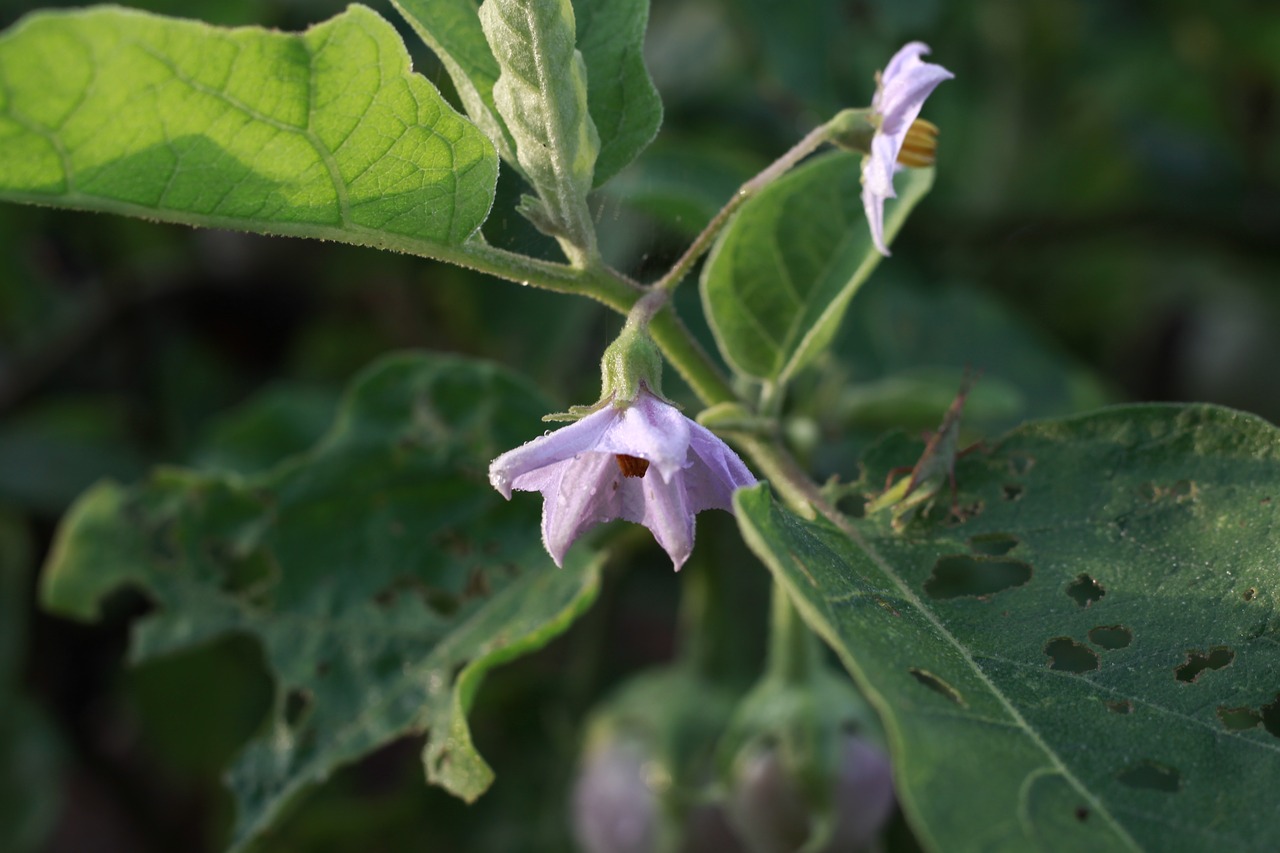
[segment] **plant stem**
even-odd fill
[[[739,399],[722,370],[692,335],[674,310],[669,305],[654,317],[650,325],[650,334],[669,362],[692,389],[705,406],[725,402],[735,402]]]
[[[687,663],[700,678],[709,682],[731,681],[749,672],[750,666],[744,662],[744,652],[733,631],[738,623],[735,602],[739,597],[730,590],[726,573],[737,568],[716,560],[703,560],[689,568],[680,586],[680,601],[677,631],[679,658]]]
[[[710,248],[712,242],[730,218],[747,200],[798,163],[828,140],[830,131],[825,123],[812,130],[799,142],[772,164],[741,186],[735,194],[713,218],[668,272],[652,286],[656,290],[671,292],[682,281],[696,261]]]
[[[766,664],[766,677],[792,685],[807,685],[821,657],[816,635],[808,627],[792,603],[786,590],[775,579],[772,591],[769,641]]]

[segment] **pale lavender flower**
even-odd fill
[[[642,387],[633,402],[621,409],[610,403],[572,424],[531,441],[496,458],[490,466],[490,483],[509,500],[512,490],[541,491],[544,497],[542,530],[545,547],[559,567],[570,544],[591,526],[620,518],[647,526],[679,570],[690,554],[694,540],[694,514],[714,507],[732,512],[731,498],[734,490],[757,482],[736,454],[710,431],[682,415],[676,408]]]
[[[892,179],[900,163],[907,165],[931,165],[937,130],[930,123],[916,120],[924,102],[938,84],[955,76],[942,66],[923,61],[920,57],[930,52],[929,47],[921,42],[910,42],[897,52],[878,78],[877,90],[872,102],[873,120],[879,123],[871,142],[871,153],[862,160],[862,198],[875,246],[884,255],[890,255],[884,241],[884,201],[896,197]],[[922,151],[911,145],[903,150],[909,136],[928,150]],[[913,161],[912,153],[928,156]]]

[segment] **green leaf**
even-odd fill
[[[928,288],[886,276],[869,282],[859,294],[858,308],[841,331],[835,349],[842,361],[859,374],[858,379],[917,386],[903,389],[899,399],[919,405],[934,398],[922,422],[900,419],[892,423],[867,409],[858,416],[867,425],[914,427],[933,427],[952,398],[966,367],[982,371],[966,410],[966,421],[1003,431],[1029,419],[1079,413],[1105,405],[1106,395],[1099,380],[1026,318],[1019,315],[988,292],[953,282],[932,282]],[[1003,387],[1006,404],[983,407],[983,395],[993,395],[992,386]],[[845,377],[845,387],[855,384]]]
[[[243,403],[213,420],[193,456],[193,468],[248,474],[267,469],[283,457],[304,451],[322,436],[334,412],[337,394],[327,389],[299,384],[277,384],[259,392]]]
[[[481,27],[476,0],[392,0],[393,5],[440,60],[453,82],[466,114],[489,136],[506,162],[520,170],[515,154],[515,144],[494,104],[493,89],[501,71]]]
[[[850,536],[827,521],[805,522],[772,503],[765,488],[738,493],[738,518],[749,544],[791,594],[810,625],[830,643],[883,716],[892,746],[901,801],[927,848],[949,850],[1272,850],[1280,848],[1280,825],[1274,819],[1274,793],[1280,786],[1280,597],[1280,430],[1253,416],[1211,406],[1135,406],[1024,426],[957,465],[961,522],[948,523],[946,490],[934,511],[896,535],[885,513],[853,523]],[[866,483],[878,489],[890,467],[912,463],[920,445],[900,438],[882,445],[866,459]]]
[[[648,0],[575,0],[576,42],[586,67],[588,84],[587,107],[599,134],[600,151],[594,167],[593,185],[598,187],[637,157],[653,139],[662,121],[662,103],[645,67],[642,52],[648,13]],[[392,0],[396,7],[443,63],[453,81],[467,114],[494,140],[504,159],[524,173],[515,155],[515,144],[494,103],[493,88],[501,71],[480,24],[475,0]]]
[[[643,45],[648,18],[649,0],[576,0],[577,42],[588,71],[588,107],[600,139],[600,149],[594,170],[594,186],[599,186],[634,160],[654,139],[662,122],[662,102],[644,64]]]
[[[326,239],[432,254],[433,247],[457,246],[477,231],[492,206],[498,158],[484,134],[454,111],[425,79],[411,72],[405,46],[391,25],[365,6],[353,5],[346,12],[299,35],[251,27],[227,29],[111,7],[33,14],[0,37],[0,199],[142,216],[166,221]]]
[[[860,197],[859,157],[842,152],[822,156],[776,181],[746,203],[720,237],[702,273],[702,294],[706,313],[723,355],[736,370],[756,378],[784,384],[800,369],[814,360],[830,343],[854,294],[882,259],[872,244]],[[933,169],[910,169],[899,175],[898,198],[885,204],[885,240],[892,240],[914,206],[932,186]]]
[[[444,357],[403,355],[385,359],[360,376],[347,396],[331,431],[308,453],[251,476],[166,469],[132,489],[105,481],[84,495],[64,519],[43,577],[45,605],[64,615],[92,619],[105,596],[125,584],[141,585],[158,606],[135,630],[132,658],[143,661],[237,632],[256,639],[276,680],[274,707],[266,731],[246,748],[229,773],[239,807],[232,844],[239,848],[270,825],[290,797],[396,737],[427,731],[424,759],[429,779],[468,801],[484,791],[493,775],[472,745],[465,717],[480,679],[490,667],[539,647],[562,630],[594,599],[599,566],[580,548],[562,571],[556,569],[539,544],[537,501],[505,502],[486,482],[491,457],[525,439],[547,407],[528,387],[493,367]]]
[[[501,71],[493,90],[494,101],[515,142],[517,160],[540,198],[545,216],[556,230],[554,235],[587,252],[594,250],[594,228],[586,202],[600,146],[598,135],[587,105],[587,72],[581,53],[575,49],[575,17],[570,0],[486,0],[479,10],[481,24]]]

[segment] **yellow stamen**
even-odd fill
[[[897,163],[905,167],[920,168],[932,166],[936,161],[937,143],[939,129],[929,121],[917,118],[909,128],[897,158]]]
[[[615,454],[615,460],[620,470],[624,477],[643,477],[647,471],[649,465],[649,461],[642,458],[624,454]]]

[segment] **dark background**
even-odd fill
[[[817,468],[847,472],[867,436],[891,425],[920,426],[935,420],[966,364],[985,369],[972,426],[991,435],[1026,418],[1058,415],[1114,400],[1208,400],[1280,418],[1280,6],[1262,2],[1015,0],[852,2],[752,0],[656,0],[647,48],[668,115],[657,142],[595,198],[602,243],[614,264],[639,278],[654,279],[738,185],[839,108],[869,103],[873,72],[906,40],[922,38],[957,76],[936,92],[924,113],[942,129],[937,182],[866,289],[856,299],[836,358],[800,384],[787,423],[798,448]],[[594,400],[596,359],[621,322],[604,309],[413,258],[312,242],[181,228],[96,215],[0,206],[0,552],[25,540],[37,566],[69,501],[101,476],[135,480],[156,462],[214,466],[229,447],[270,461],[304,448],[324,429],[340,387],[384,351],[411,346],[485,356],[527,372],[563,406]],[[38,612],[32,577],[9,574],[0,588],[0,657],[17,655],[13,678],[0,659],[0,839],[47,852],[217,850],[231,811],[218,774],[265,714],[271,686],[253,643],[238,639],[135,669],[124,664],[129,621],[148,607],[141,595],[120,595],[97,625],[78,625]],[[305,800],[262,847],[267,850],[563,849],[565,793],[584,715],[609,684],[671,654],[677,579],[664,571],[627,572],[630,564],[660,564],[642,547],[611,567],[605,594],[592,613],[547,651],[492,675],[474,715],[478,744],[500,776],[494,790],[470,810],[422,783],[417,741],[397,743],[343,773]],[[343,8],[330,0],[151,0],[129,5],[216,22],[300,29]],[[521,188],[505,176],[487,233],[498,244],[554,258],[554,248],[509,212]],[[758,653],[762,572],[744,565],[744,657]],[[700,518],[700,550],[746,563],[727,518]],[[287,426],[271,438],[238,445],[246,420],[267,411]],[[449,94],[448,77],[403,27],[419,69]],[[31,7],[0,2],[0,25],[8,26]],[[680,296],[691,315],[699,304],[691,284]]]

